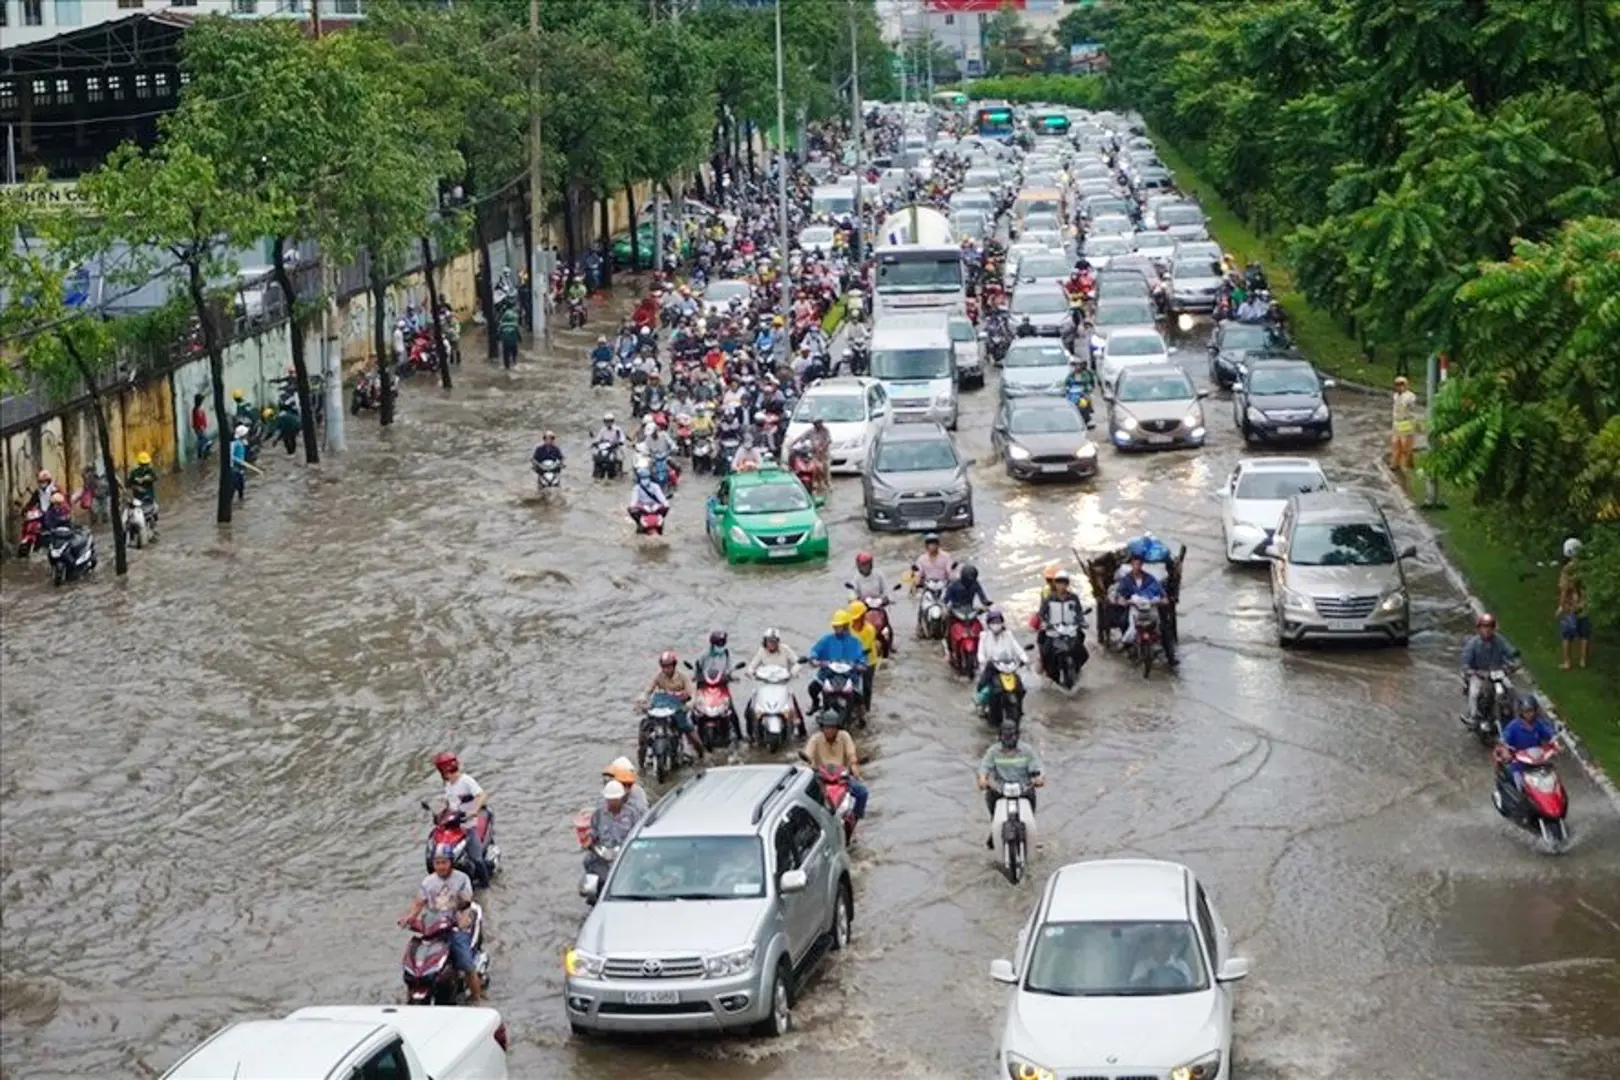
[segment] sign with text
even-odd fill
[[[4,185],[0,185],[0,197],[19,202],[31,209],[47,211],[82,211],[88,207],[88,199],[77,190],[76,181],[32,182]]]

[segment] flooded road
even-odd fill
[[[414,379],[393,430],[358,424],[348,453],[313,473],[275,459],[226,532],[212,525],[206,477],[166,489],[162,543],[135,556],[131,575],[53,591],[39,567],[6,566],[0,644],[3,746],[0,750],[0,1075],[16,1078],[154,1075],[224,1022],[314,1003],[395,1001],[405,935],[394,926],[419,876],[434,751],[451,747],[493,795],[504,873],[487,897],[496,1004],[512,1026],[514,1077],[682,1078],[988,1075],[1004,997],[985,969],[1008,951],[1047,871],[1076,858],[1129,854],[1184,860],[1206,881],[1255,971],[1238,992],[1237,1074],[1253,1078],[1607,1076],[1620,1053],[1620,819],[1571,763],[1573,850],[1549,860],[1491,810],[1489,762],[1460,725],[1455,655],[1469,615],[1428,549],[1410,567],[1416,631],[1409,651],[1278,650],[1264,575],[1224,564],[1215,492],[1243,451],[1223,396],[1208,401],[1211,443],[1204,451],[1123,458],[1103,448],[1101,481],[1083,488],[1020,487],[987,462],[995,385],[967,396],[959,442],[975,456],[977,528],[946,538],[1020,623],[1033,606],[1041,566],[1148,530],[1187,547],[1180,672],[1144,680],[1116,656],[1095,655],[1074,698],[1032,687],[1027,728],[1048,761],[1035,880],[1014,890],[989,866],[971,771],[989,738],[965,683],[903,633],[862,746],[874,798],[858,847],[855,943],[806,994],[785,1040],[683,1040],[624,1046],[571,1039],[560,1002],[561,952],[583,915],[570,815],[594,796],[600,765],[634,745],[633,700],[665,647],[689,656],[720,626],[744,656],[767,624],[801,651],[825,626],[858,549],[897,575],[919,544],[865,533],[856,482],[839,481],[827,510],[835,554],[830,567],[726,569],[703,538],[699,486],[678,494],[667,546],[637,544],[621,511],[625,490],[589,482],[585,432],[606,406],[625,412],[625,390],[588,391],[585,334],[562,335],[558,356],[505,373],[471,360],[449,396]],[[1379,492],[1385,401],[1338,393],[1338,439],[1322,454],[1331,480]],[[543,427],[554,427],[573,458],[560,499],[537,500],[525,458]],[[1180,354],[1203,385],[1203,348],[1189,340]],[[1410,522],[1396,521],[1398,543],[1421,542]]]

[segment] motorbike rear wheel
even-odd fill
[[[61,586],[65,581],[67,577],[67,570],[65,565],[59,563],[53,566],[53,586]]]

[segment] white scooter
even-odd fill
[[[799,724],[798,708],[790,688],[793,671],[781,665],[766,665],[759,668],[754,674],[757,687],[747,711],[751,719],[751,735],[771,753],[780,752],[787,742],[790,730]]]
[[[991,838],[995,858],[1003,873],[1012,884],[1018,884],[1026,873],[1028,858],[1035,845],[1035,811],[1030,796],[1033,788],[1022,783],[1001,783],[1000,788],[1001,796],[995,803],[992,817]]]
[[[128,543],[139,549],[157,538],[156,524],[158,516],[157,506],[154,501],[131,499],[126,505],[124,511],[123,526]]]

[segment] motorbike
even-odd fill
[[[570,330],[582,327],[587,323],[587,308],[584,299],[569,299],[568,304],[568,326]]]
[[[946,632],[947,650],[952,670],[970,677],[976,673],[978,645],[983,631],[982,613],[977,608],[957,607],[950,612],[951,618]]]
[[[672,462],[667,454],[660,454],[651,457],[639,452],[636,462],[637,469],[646,468],[650,471],[653,482],[659,485],[666,495],[673,495],[678,488],[680,476],[679,467]]]
[[[650,702],[643,720],[646,737],[638,753],[638,773],[645,772],[650,760],[656,780],[661,783],[681,764],[687,760],[687,755],[682,748],[682,741],[673,721],[681,706],[679,699],[667,694],[656,694]]]
[[[725,476],[730,470],[730,465],[741,445],[741,435],[729,433],[719,435],[713,471],[716,476]]]
[[[700,474],[713,473],[716,469],[716,444],[712,435],[704,434],[694,438],[691,453],[693,471]]]
[[[68,526],[62,526],[48,531],[44,541],[49,563],[52,569],[53,585],[58,586],[87,574],[97,566],[94,538],[89,529],[78,529]]]
[[[414,1005],[456,1005],[466,999],[468,991],[465,976],[451,964],[451,937],[458,927],[458,912],[425,912],[412,918],[406,925],[413,935],[405,950],[402,965],[408,1003]],[[487,988],[489,984],[489,957],[482,947],[483,911],[477,902],[470,904],[471,920],[469,935],[477,972]]]
[[[1000,659],[994,663],[996,674],[991,681],[988,697],[985,702],[984,713],[991,727],[999,728],[1004,719],[1022,725],[1022,707],[1025,690],[1021,676],[1021,662]]]
[[[866,597],[852,595],[851,600],[858,599],[866,605],[866,622],[872,627],[876,634],[880,657],[887,658],[891,656],[893,648],[893,630],[888,615],[889,597],[885,595]],[[846,581],[845,586],[853,595],[856,591],[856,585]],[[898,591],[903,584],[896,584],[891,591]]]
[[[787,742],[790,729],[796,728],[799,722],[798,709],[789,685],[793,674],[788,668],[778,665],[761,666],[755,673],[756,691],[746,711],[749,716],[749,736],[772,753],[778,753]]]
[[[1026,873],[1028,856],[1035,843],[1035,810],[1030,798],[1031,790],[1024,783],[1011,782],[999,784],[1000,796],[995,802],[992,814],[991,839],[995,858],[1010,883],[1017,885]]]
[[[1498,743],[1501,730],[1514,718],[1513,707],[1515,696],[1510,671],[1496,669],[1483,673],[1485,680],[1474,715],[1463,720],[1485,747],[1493,747]]]
[[[945,617],[944,598],[947,582],[942,579],[923,579],[920,585],[917,615],[917,629],[919,637],[925,640],[939,640],[945,636]]]
[[[1091,394],[1078,384],[1070,384],[1066,390],[1066,396],[1081,414],[1088,427],[1093,424],[1093,407]]]
[[[593,479],[618,479],[623,472],[623,455],[622,444],[608,441],[599,441],[593,445]]]
[[[828,806],[833,808],[835,815],[842,823],[846,845],[852,840],[856,825],[853,796],[850,790],[851,777],[847,769],[832,765],[826,765],[817,770],[817,779],[820,784]]]
[[[493,817],[487,809],[478,815],[473,825],[484,843],[484,867],[474,866],[469,856],[465,834],[467,826],[461,811],[451,808],[436,811],[424,800],[420,805],[434,817],[426,846],[424,862],[427,870],[431,872],[434,851],[441,846],[449,846],[453,852],[452,866],[467,875],[475,887],[486,887],[499,869],[501,855],[499,847],[493,840]]]
[[[1066,690],[1073,689],[1077,682],[1084,663],[1083,644],[1079,626],[1065,624],[1046,628],[1046,651],[1042,658],[1043,668],[1048,677]]]
[[[853,342],[845,349],[841,362],[841,367],[851,375],[860,376],[866,375],[870,369],[870,346],[863,342]]]
[[[1542,747],[1533,747],[1516,751],[1500,745],[1494,750],[1498,763],[1492,804],[1503,817],[1539,836],[1544,851],[1549,854],[1561,854],[1568,846],[1568,833],[1566,819],[1568,808],[1567,792],[1552,762],[1558,751],[1558,743]],[[1519,765],[1519,784],[1515,782],[1510,764]]]
[[[382,393],[381,377],[378,371],[374,369],[362,373],[357,380],[351,393],[350,404],[350,415],[357,415],[363,410],[380,408]]]
[[[645,385],[632,385],[629,402],[630,411],[633,418],[640,419],[648,410],[648,391]]]
[[[128,543],[138,549],[143,548],[146,543],[157,538],[156,525],[158,517],[158,509],[154,499],[147,498],[129,500],[124,512],[123,526]]]
[[[722,750],[730,747],[736,718],[735,702],[730,687],[730,676],[733,671],[740,670],[747,665],[739,663],[729,669],[710,664],[700,669],[688,662],[687,666],[695,672],[695,689],[692,711],[700,740],[707,750]]]
[[[548,459],[542,462],[531,461],[531,466],[537,477],[537,490],[543,491],[560,487],[560,478],[564,463],[556,459]]]
[[[593,387],[600,386],[612,386],[614,382],[614,369],[610,359],[593,359],[592,364],[590,384]]]
[[[665,509],[654,507],[640,507],[635,511],[636,533],[640,535],[646,535],[663,536],[666,514]]]
[[[1139,596],[1131,599],[1129,610],[1129,618],[1135,630],[1135,639],[1130,647],[1133,663],[1141,663],[1144,679],[1150,675],[1156,648],[1162,644],[1161,621],[1157,606],[1151,601]]]
[[[36,503],[29,506],[24,514],[23,524],[18,547],[18,558],[27,559],[34,550],[42,547],[43,512]]]
[[[809,451],[802,448],[792,452],[789,458],[789,468],[806,490],[813,494],[817,492],[819,483],[817,471],[813,456]]]
[[[594,906],[600,898],[605,883],[621,849],[619,845],[615,844],[592,842],[585,847],[585,872],[580,884],[580,893],[585,898],[588,905]]]
[[[676,447],[676,453],[680,456],[691,456],[694,442],[692,419],[688,414],[677,414],[674,419],[673,439]]]
[[[843,719],[842,726],[847,729],[854,727],[865,728],[867,722],[860,682],[861,673],[851,663],[833,662],[822,666],[820,675],[822,707],[838,712]]]

